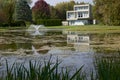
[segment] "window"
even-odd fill
[[[83,40],[83,36],[82,38],[80,35],[79,40]]]
[[[68,13],[68,18],[70,18],[70,13]]]
[[[78,12],[78,17],[81,18],[83,17],[83,13],[82,12]]]
[[[77,7],[75,7],[75,10],[77,10]]]

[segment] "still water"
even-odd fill
[[[120,48],[120,33],[85,33],[70,31],[65,31],[61,29],[45,29],[45,28],[42,30],[36,30],[32,31],[28,30],[12,30],[0,32],[0,75],[4,73],[6,69],[5,66],[5,59],[7,59],[10,67],[14,62],[18,63],[25,63],[27,67],[27,62],[28,64],[29,60],[36,60],[38,61],[49,60],[50,55],[52,55],[52,62],[55,62],[57,58],[62,62],[60,65],[60,67],[68,67],[72,70],[74,71],[77,68],[79,68],[84,65],[83,70],[84,71],[89,74],[90,72],[95,70],[94,62],[95,60],[95,56],[97,55],[101,56],[106,56],[114,54],[118,54],[117,53]],[[33,28],[28,28],[31,29]]]

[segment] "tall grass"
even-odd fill
[[[120,58],[118,54],[117,56],[113,56],[107,57],[97,58],[95,64],[96,68],[95,71],[96,69],[96,74],[92,72],[89,78],[87,77],[89,76],[82,71],[83,66],[81,66],[77,71],[76,69],[75,73],[71,74],[70,70],[66,67],[67,68],[61,68],[58,66],[62,63],[58,61],[58,60],[57,58],[56,63],[53,64],[50,59],[47,61],[43,60],[45,61],[42,63],[40,61],[36,61],[30,60],[28,64],[28,67],[25,66],[25,64],[19,64],[15,63],[10,67],[6,59],[6,74],[5,76],[0,78],[0,80],[120,80]]]
[[[55,64],[52,64],[50,59],[48,62],[44,61],[44,64],[40,63],[36,61],[32,62],[34,61],[29,61],[29,67],[27,67],[23,64],[22,63],[20,64],[15,64],[17,63],[13,64],[10,68],[8,63],[6,59],[6,73],[7,73],[5,77],[4,78],[0,78],[0,80],[83,80],[86,78],[84,77],[86,76],[82,75],[82,71],[81,71],[83,66],[81,67],[79,68],[81,69],[76,70],[76,72],[75,73],[71,75],[69,70],[67,68],[63,69],[61,67],[60,71],[61,70],[60,72],[58,67],[60,63],[59,61],[58,63],[58,59]]]
[[[117,58],[113,57],[115,58],[108,58],[110,59],[107,58],[96,60],[97,67],[96,71],[97,69],[97,75],[99,80],[120,80],[120,59],[116,57]]]

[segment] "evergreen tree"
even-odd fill
[[[35,4],[32,9],[33,15],[35,20],[42,19],[46,19],[50,18],[50,8],[48,4],[43,0],[38,0]]]
[[[26,0],[18,0],[15,7],[15,20],[18,21],[30,21],[31,23],[32,19],[32,13],[30,8]]]

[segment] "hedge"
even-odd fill
[[[23,21],[17,21],[13,22],[11,24],[5,23],[0,23],[1,28],[2,27],[6,27],[10,26],[14,27],[25,26],[26,26],[25,22]]]
[[[0,23],[0,27],[7,27],[10,26],[6,23]]]
[[[37,20],[36,22],[38,25],[42,24],[40,25],[51,26],[59,26],[63,24],[60,22],[63,22],[59,19],[39,19],[41,20]]]

